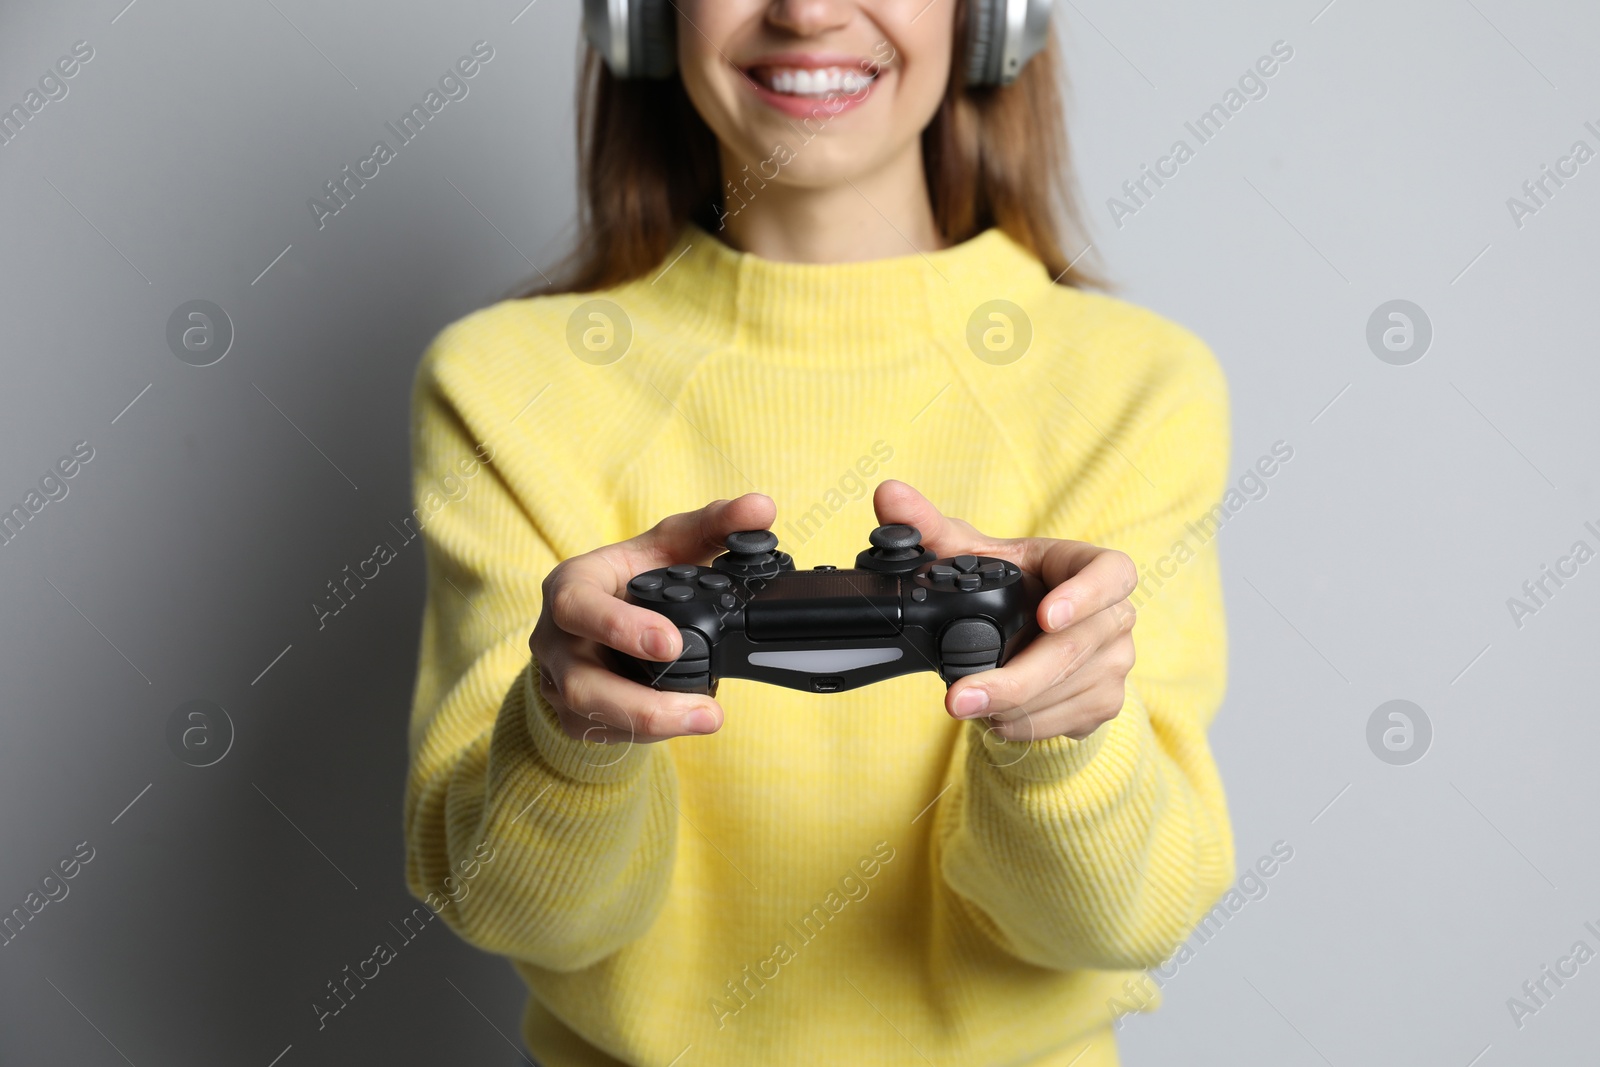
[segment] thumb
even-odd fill
[[[905,482],[891,479],[880,483],[875,492],[873,502],[879,524],[903,524],[915,527],[920,532],[923,545],[942,558],[976,550],[989,541],[966,521],[944,516],[935,505],[916,489]]]
[[[699,509],[670,516],[625,544],[630,548],[631,574],[677,563],[703,562],[722,550],[724,537],[735,531],[768,529],[776,516],[775,502],[769,497],[759,493],[748,493],[735,499],[714,501]]]

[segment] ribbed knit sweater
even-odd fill
[[[1101,1067],[1117,1063],[1112,1018],[1131,973],[1167,959],[1234,876],[1227,803],[1205,733],[1224,692],[1225,640],[1217,561],[1202,518],[1225,490],[1228,442],[1227,388],[1210,350],[1185,328],[1117,299],[1053,284],[1043,265],[998,229],[930,254],[835,265],[781,263],[742,253],[692,225],[655,273],[604,292],[503,301],[443,329],[421,360],[414,397],[414,475],[429,567],[404,814],[408,883],[468,942],[509,958],[531,989],[522,1035],[543,1067],[866,1065]],[[1069,538],[1127,551],[1145,574],[1124,709],[1084,740],[1051,738],[1020,748],[945,713],[940,679],[924,672],[837,694],[811,694],[735,679],[720,684],[725,723],[717,733],[647,745],[597,745],[568,738],[540,693],[527,639],[541,610],[541,582],[558,561],[640,533],[666,515],[759,490],[777,502],[776,533],[799,567],[851,564],[874,525],[872,486],[892,476],[991,535]]]

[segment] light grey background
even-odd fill
[[[80,38],[96,56],[0,155],[5,395],[0,432],[0,502],[12,504],[80,438],[95,458],[0,554],[0,910],[10,910],[77,841],[97,855],[0,956],[0,1062],[26,1064],[512,1063],[523,990],[511,970],[433,925],[320,1033],[308,1004],[408,911],[398,827],[423,562],[414,544],[320,633],[308,603],[407,512],[407,399],[414,363],[434,331],[554,262],[573,218],[571,104],[578,10],[562,0],[313,4],[308,0],[98,2],[0,6],[0,104],[11,105]],[[1165,1007],[1122,1028],[1126,1063],[1502,1065],[1592,1059],[1600,1001],[1600,962],[1591,962],[1518,1030],[1505,1001],[1600,922],[1596,688],[1600,562],[1589,564],[1519,630],[1505,602],[1599,521],[1594,313],[1600,160],[1591,162],[1519,229],[1505,201],[1600,122],[1600,13],[1591,4],[1466,0],[1167,3],[1080,0],[1057,5],[1075,91],[1072,130],[1097,242],[1129,298],[1177,319],[1210,341],[1232,380],[1237,473],[1283,439],[1295,455],[1221,534],[1232,645],[1230,692],[1212,734],[1231,800],[1241,867],[1286,840],[1295,857],[1168,985]],[[320,233],[305,204],[481,38],[496,55],[455,101]],[[1279,39],[1295,56],[1147,205],[1117,228],[1105,204]],[[238,733],[226,758],[202,770],[178,762],[163,736],[172,709],[196,697],[224,705]],[[167,350],[167,316],[192,298],[220,303],[238,335],[222,362],[195,369]],[[1377,705],[1399,697],[1425,708],[1435,735],[1421,762],[1392,767],[1368,750],[1365,724]],[[1426,309],[1435,339],[1420,363],[1392,367],[1366,347],[1367,316],[1396,297]]]

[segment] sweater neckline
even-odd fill
[[[982,303],[998,298],[1024,304],[1026,297],[1052,285],[1045,265],[996,226],[942,250],[866,261],[822,264],[776,261],[734,249],[694,222],[687,223],[659,269],[635,284],[651,302],[664,302],[663,313],[677,339],[714,348],[731,347],[767,361],[817,367],[842,367],[882,362],[925,350],[931,342],[961,346],[969,319]]]

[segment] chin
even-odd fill
[[[830,145],[823,150],[814,142],[805,148],[797,151],[795,160],[782,168],[782,183],[797,188],[818,189],[837,185],[846,181],[859,184],[881,167],[881,161],[875,158],[867,158],[851,144]],[[882,148],[882,142],[877,142],[875,148]]]

